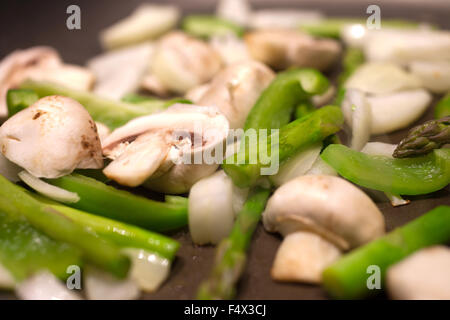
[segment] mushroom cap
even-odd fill
[[[393,299],[412,300],[423,300],[427,299],[438,300],[450,300],[450,248],[443,246],[433,246],[421,250],[392,266],[387,270],[386,279],[389,294]]]
[[[307,175],[296,178],[281,186],[270,199],[263,214],[263,222],[266,229],[271,232],[279,232],[285,236],[296,231],[307,231],[316,233],[344,250],[356,247],[372,240],[382,235],[385,229],[384,217],[374,203],[366,194],[346,180],[334,176],[314,175]]]
[[[101,168],[103,164],[100,142],[95,124],[91,117],[81,104],[70,98],[59,96],[48,96],[39,100],[31,106],[19,112],[5,122],[0,128],[0,148],[3,155],[12,162],[23,168],[36,177],[51,178],[57,178],[69,174],[76,168]]]
[[[200,105],[205,105],[216,106],[226,116],[230,123],[230,128],[241,128],[243,127],[248,114],[262,92],[271,83],[275,76],[274,72],[262,63],[255,61],[247,61],[234,64],[224,69],[213,78],[208,89],[203,93],[201,97],[197,102]]]
[[[103,150],[104,154],[113,160],[104,171],[105,175],[122,184],[129,186],[137,186],[142,184],[154,190],[169,193],[182,193],[188,191],[192,184],[204,177],[211,174],[217,169],[219,161],[207,163],[204,156],[218,152],[223,152],[224,144],[229,128],[228,119],[214,107],[202,107],[193,105],[175,104],[163,112],[137,118],[112,132],[105,140]]]
[[[276,29],[268,29],[250,32],[246,34],[245,38],[250,54],[254,59],[262,62],[276,69],[285,69],[292,66],[301,67],[309,67],[324,70],[333,64],[338,58],[341,52],[341,46],[337,41],[329,39],[316,39],[306,34],[294,30]]]
[[[161,39],[156,46],[151,66],[152,73],[160,80],[161,84],[173,91],[179,93],[184,93],[194,87],[209,81],[222,67],[222,61],[217,52],[206,43],[181,32],[172,32]]]

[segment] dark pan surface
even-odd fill
[[[0,59],[15,49],[29,47],[35,45],[50,45],[57,48],[66,62],[84,64],[87,59],[101,52],[97,36],[100,30],[130,13],[142,1],[132,0],[123,1],[115,0],[68,1],[64,0],[52,1],[43,0],[39,1],[17,1],[1,0],[0,5]],[[319,286],[279,283],[270,280],[270,270],[274,256],[281,240],[277,235],[269,234],[260,226],[255,235],[249,255],[248,265],[239,287],[238,299],[327,299],[326,293]],[[410,18],[434,23],[442,27],[450,28],[450,3],[446,1],[369,1],[275,1],[260,0],[255,3],[255,8],[270,7],[295,7],[319,9],[332,16],[347,16],[364,17],[368,4],[380,4],[382,17]],[[200,247],[192,244],[187,230],[182,230],[172,235],[182,244],[169,279],[157,293],[144,295],[145,299],[193,299],[199,283],[205,278],[212,266],[215,250],[212,246]],[[414,197],[410,205],[394,208],[387,202],[376,202],[385,216],[388,230],[402,225],[441,204],[450,204],[450,188],[449,187],[426,197]],[[179,3],[186,13],[193,12],[210,12],[214,9],[215,1],[207,0],[203,1],[197,0],[179,1],[152,1]],[[81,7],[82,17],[82,30],[70,31],[66,29],[65,23],[67,16],[66,9],[69,4],[77,4]],[[374,137],[372,141],[398,143],[408,130],[403,130],[386,136]],[[418,122],[432,118],[432,107]],[[8,293],[0,293],[0,299],[12,299],[12,295]]]

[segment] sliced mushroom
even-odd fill
[[[246,61],[227,67],[215,76],[208,88],[197,101],[198,105],[215,106],[226,116],[230,123],[230,128],[242,128],[249,112],[262,92],[271,82],[275,76],[273,71],[261,63],[254,61]]]
[[[108,137],[111,132],[109,128],[104,124],[99,122],[95,122],[97,130],[98,135],[101,143],[101,145],[103,145],[103,141]]]
[[[435,246],[423,249],[417,252],[389,268],[387,271],[386,281],[389,294],[393,299],[410,300],[450,300],[450,248],[443,246]]]
[[[213,173],[217,169],[221,154],[223,154],[224,142],[228,134],[229,126],[227,119],[214,107],[202,107],[193,105],[175,104],[163,112],[134,119],[122,127],[115,130],[105,139],[103,149],[104,154],[113,160],[104,171],[106,176],[124,185],[131,186],[137,186],[142,184],[154,190],[169,193],[184,193],[198,180]],[[214,153],[219,157],[210,162],[206,159],[209,154],[214,157]]]
[[[49,96],[39,100],[34,104],[16,114],[5,122],[0,128],[0,146],[2,154],[12,162],[23,168],[36,177],[51,178],[57,178],[69,174],[76,168],[102,168],[103,164],[100,142],[95,124],[91,117],[81,104],[70,98],[59,96]]]
[[[338,58],[341,52],[341,46],[337,41],[328,39],[316,39],[308,35],[292,30],[286,30],[278,29],[270,30],[266,30],[256,31],[248,33],[245,38],[250,54],[254,59],[262,62],[276,69],[285,69],[292,66],[299,67],[309,67],[321,70],[325,70],[333,64]]]
[[[35,47],[25,50],[18,50],[13,52],[3,59],[0,64],[0,118],[7,116],[6,98],[6,94],[9,89],[16,87],[22,83],[26,79],[42,80],[56,82],[75,89],[88,89],[93,85],[94,77],[92,73],[85,69],[77,66],[63,64],[58,54],[53,48],[47,47]]]
[[[351,249],[366,243],[382,235],[385,228],[384,217],[369,197],[359,189],[344,179],[332,176],[314,175],[306,175],[294,179],[280,187],[269,200],[263,215],[263,221],[265,229],[270,232],[280,232],[284,237],[294,233],[297,235],[290,238],[287,244],[282,244],[283,249],[277,255],[272,271],[273,277],[278,280],[315,282],[320,282],[322,269],[339,256],[339,252]],[[297,264],[299,269],[292,268],[288,265]],[[294,252],[290,249],[298,247]]]
[[[217,52],[204,42],[181,32],[172,32],[161,39],[156,46],[151,65],[152,73],[158,78],[162,85],[175,92],[183,94],[192,88],[208,81],[221,69],[222,65],[221,59]]]

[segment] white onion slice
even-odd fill
[[[136,44],[148,40],[153,39],[172,29],[176,26],[180,15],[180,11],[176,6],[166,5],[161,5],[143,4],[136,9],[131,15],[104,30],[100,36],[103,46],[109,49]]]
[[[250,4],[248,0],[219,0],[216,10],[216,15],[222,18],[233,22],[240,25],[245,26],[247,25],[251,14],[251,9]]]
[[[354,89],[347,89],[346,92],[342,107],[348,123],[352,128],[352,133],[351,148],[360,151],[370,139],[372,118],[371,109],[365,95],[362,91]]]
[[[94,91],[97,94],[112,99],[118,100],[128,93],[136,91],[139,87],[143,78],[148,71],[153,51],[153,44],[146,43],[102,54],[91,59],[88,63],[89,69],[93,71],[97,79]]]
[[[14,278],[8,269],[7,269],[2,265],[0,263],[0,289],[12,289],[14,288],[16,283]]]
[[[325,17],[319,11],[313,10],[304,10],[294,9],[266,9],[253,12],[250,17],[249,24],[251,28],[256,29],[295,29],[304,24],[312,24],[320,22]]]
[[[52,185],[45,182],[38,178],[37,178],[26,171],[21,171],[18,175],[23,182],[36,191],[41,194],[49,198],[60,202],[67,203],[77,203],[80,199],[77,193],[71,192],[61,188]]]
[[[417,76],[422,82],[423,87],[435,93],[444,93],[450,90],[450,61],[426,62],[428,61],[417,61],[411,63],[409,67],[411,73]]]
[[[156,254],[142,249],[128,248],[124,249],[124,253],[128,255],[133,263],[130,272],[130,277],[137,285],[140,289],[146,292],[153,292],[157,290],[168,277],[170,272],[171,264],[169,260],[165,258],[163,258]]]
[[[423,89],[404,91],[393,94],[369,97],[367,98],[372,110],[372,134],[382,134],[387,133],[407,127],[419,119],[426,110],[431,102],[432,98],[430,93]]]
[[[366,63],[358,68],[345,83],[345,87],[351,89],[357,89],[366,93],[377,94],[386,94],[404,90],[421,88],[422,84],[419,78],[405,71],[400,67],[394,64],[390,63],[372,62],[374,63]]]
[[[250,57],[246,44],[243,40],[232,33],[226,33],[228,34],[214,36],[210,39],[210,43],[211,47],[215,49],[220,55],[225,64],[230,65],[240,62],[245,61],[250,59]]]
[[[217,244],[228,235],[232,228],[236,214],[241,210],[248,191],[247,189],[241,190],[234,186],[230,178],[221,170],[210,176],[199,181],[191,188],[189,196],[189,229],[193,242],[197,244],[209,244],[207,243]]]
[[[336,88],[334,85],[330,85],[326,92],[320,95],[315,95],[312,97],[312,101],[313,103],[316,107],[320,107],[325,105],[330,102],[335,95],[336,93]]]
[[[92,267],[90,267],[85,271],[84,282],[86,297],[90,300],[131,300],[136,299],[140,296],[140,291],[136,283],[129,278],[125,279],[118,279],[106,272]]]
[[[22,170],[22,168],[21,168],[12,162],[10,161],[0,153],[0,175],[4,176],[7,179],[13,182],[17,182],[21,180],[20,179],[18,175]]]
[[[304,174],[307,175],[323,175],[338,176],[338,173],[319,156],[314,163],[311,168]]]
[[[312,166],[316,160],[319,156],[322,146],[321,142],[313,145],[309,147],[303,151],[299,153],[294,156],[281,166],[277,174],[269,177],[270,181],[276,186],[278,187],[297,177],[305,174]]]
[[[61,281],[48,271],[42,271],[21,282],[16,288],[15,292],[20,299],[29,300],[81,300],[80,296],[74,291],[67,288]]]

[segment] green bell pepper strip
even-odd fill
[[[441,189],[448,185],[450,181],[450,149],[438,149],[427,155],[413,158],[394,159],[394,158],[382,156],[374,156],[355,151],[343,145],[330,145],[321,154],[322,159],[337,171],[341,176],[354,183],[364,187],[399,195],[414,195],[427,194]]]
[[[262,93],[249,113],[245,123],[244,130],[253,129],[277,129],[290,122],[292,116],[297,106],[306,101],[313,95],[323,93],[328,89],[329,83],[328,79],[318,71],[313,69],[293,69],[278,74],[269,86]]]
[[[260,188],[256,188],[245,203],[243,208],[239,214],[231,232],[227,238],[221,241],[216,252],[215,264],[209,278],[202,283],[198,291],[197,298],[201,300],[224,299],[232,299],[235,295],[236,290],[235,286],[243,272],[246,262],[246,252],[249,248],[254,231],[257,226],[271,191]]]
[[[299,28],[303,31],[313,36],[330,38],[339,39],[341,35],[341,30],[347,25],[355,24],[359,24],[366,25],[366,20],[361,19],[349,18],[329,18],[315,23],[305,24],[301,24]],[[414,29],[419,27],[419,23],[411,21],[399,19],[382,19],[382,27],[402,29]]]
[[[77,101],[85,107],[94,120],[103,123],[111,129],[114,129],[123,125],[129,121],[137,117],[147,115],[164,109],[180,100],[170,100],[166,101],[162,100],[149,101],[141,104],[135,104],[112,100],[98,96],[92,93],[84,91],[72,89],[52,83],[27,80],[20,87],[24,89],[30,89],[37,93],[40,98],[51,95],[59,95],[69,97]]]
[[[168,203],[151,200],[144,197],[138,196],[126,191],[117,189],[113,187],[91,178],[76,174],[73,174],[56,179],[45,180],[51,184],[69,191],[77,193],[80,198],[79,202],[67,204],[74,208],[91,213],[137,226],[147,229],[160,232],[174,230],[186,226],[188,221],[187,214],[187,203]]]
[[[312,112],[316,109],[311,100],[309,99],[302,102],[296,107],[295,112],[295,119],[297,119],[301,118],[306,115]]]
[[[379,266],[383,280],[388,268],[414,252],[422,248],[438,244],[447,244],[450,240],[450,206],[441,206],[432,210],[418,218],[380,238],[369,243],[349,253],[325,269],[322,276],[323,285],[330,295],[335,298],[342,299],[361,299],[375,294],[381,290],[369,290],[367,286],[367,281],[369,276],[367,268],[372,265]]]
[[[10,89],[7,93],[7,99],[8,117],[10,117],[22,110],[35,103],[40,97],[32,90],[24,89]]]
[[[82,266],[81,251],[70,244],[54,240],[34,228],[24,219],[10,216],[0,211],[0,264],[8,270],[16,281],[19,282],[39,271],[45,269],[49,271],[59,278],[65,280],[69,275],[67,272],[67,266],[74,265]]]
[[[434,111],[435,117],[436,119],[440,119],[445,117],[450,116],[450,93],[448,93],[438,102],[435,108],[435,113]]]
[[[279,143],[273,147],[276,150],[280,165],[298,152],[314,143],[321,141],[340,130],[344,120],[340,108],[333,106],[326,106],[311,113],[282,127],[279,132]],[[227,175],[231,177],[233,183],[239,187],[248,187],[254,185],[260,176],[261,168],[269,166],[262,164],[259,158],[254,156],[261,147],[261,145],[266,144],[266,150],[271,150],[272,136],[268,136],[268,139],[261,139],[258,143],[257,148],[249,148],[247,143],[246,148],[242,148],[235,154],[226,159],[222,166]],[[257,163],[249,163],[249,159],[257,159]]]
[[[228,20],[214,16],[210,15],[190,15],[183,19],[182,24],[182,29],[187,33],[197,37],[204,38],[209,38],[213,36],[217,36],[229,34],[234,34],[239,37],[242,37],[244,33],[244,28]]]
[[[23,217],[35,228],[56,240],[66,242],[81,250],[84,257],[95,265],[112,273],[118,277],[125,277],[128,272],[130,262],[128,258],[119,252],[119,248],[109,242],[104,241],[91,231],[76,224],[67,218],[54,208],[37,200],[21,187],[9,181],[0,174],[0,211],[14,217]]]

